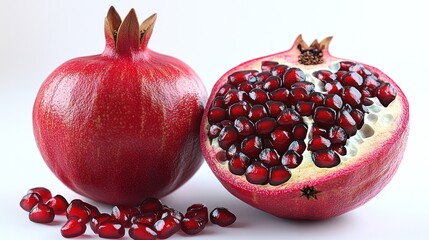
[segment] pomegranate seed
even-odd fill
[[[65,198],[61,195],[57,195],[47,201],[46,204],[47,205],[53,208],[55,214],[64,214],[66,211],[69,204]]]
[[[90,218],[89,220],[94,217],[100,214],[100,212],[97,207],[86,202],[82,202],[85,207],[90,211]]]
[[[229,84],[226,84],[222,86],[218,91],[216,95],[216,96],[220,96],[221,97],[225,96],[227,92],[228,92],[232,89],[236,89],[235,88],[233,85]],[[223,102],[223,98],[221,98],[222,100],[222,104]]]
[[[293,139],[293,134],[290,132],[280,129],[275,129],[271,134],[271,138],[273,145],[273,147],[278,151],[276,152],[282,153],[286,151]]]
[[[262,89],[268,92],[270,92],[279,88],[280,87],[281,79],[279,77],[275,76],[269,76],[264,82]]]
[[[301,154],[305,151],[306,147],[306,145],[304,141],[299,140],[297,141],[292,141],[288,148],[288,150],[292,150],[297,152],[297,153]]]
[[[262,165],[266,166],[267,168],[278,165],[280,164],[280,161],[278,153],[277,154],[276,150],[269,148],[265,148],[260,152],[259,157],[260,161],[264,164]]]
[[[307,125],[306,125],[303,123],[295,125],[293,129],[292,130],[293,135],[296,140],[304,140],[306,138],[308,129]]]
[[[345,103],[347,103],[353,107],[357,106],[357,105],[361,104],[361,98],[362,96],[358,89],[357,88],[348,86],[344,88],[344,91],[342,97]]]
[[[139,215],[137,215],[132,217],[131,223],[136,224],[134,223],[144,224],[148,226],[153,226],[154,224],[158,219],[158,214],[153,212],[146,212],[148,213],[143,213]]]
[[[305,81],[306,79],[305,73],[301,70],[298,68],[289,68],[285,73],[283,77],[283,83],[284,87],[289,88],[291,88],[292,84],[293,84],[300,81]]]
[[[257,158],[259,154],[262,149],[262,140],[260,137],[256,136],[250,136],[246,138],[241,142],[241,149],[243,153],[251,159],[253,159]]]
[[[226,208],[218,207],[217,206],[210,214],[210,221],[214,224],[224,227],[228,226],[232,224],[236,221],[236,216],[227,209]]]
[[[215,97],[211,105],[211,108],[218,107],[223,108],[224,106],[223,98],[222,96],[218,96],[216,97]]]
[[[272,117],[277,118],[278,116],[286,107],[282,102],[276,101],[267,101],[265,104],[267,111],[268,109],[268,114]]]
[[[385,107],[387,107],[396,97],[396,91],[394,87],[389,83],[384,83],[378,87],[376,91],[376,95],[381,104]]]
[[[295,110],[290,108],[286,108],[286,109],[282,111],[277,119],[277,123],[282,126],[289,129],[290,127],[290,129],[298,123],[302,122],[302,118]]]
[[[334,74],[336,74],[336,79],[341,79],[342,76],[346,73],[348,72],[346,71],[338,71]]]
[[[268,96],[267,92],[261,89],[253,89],[249,92],[249,96],[251,100],[252,100],[254,104],[262,104],[262,105],[269,100],[269,96]]]
[[[28,193],[21,199],[20,204],[21,208],[28,212],[37,204],[40,203],[42,203],[40,195],[36,193]]]
[[[257,104],[258,105],[253,105],[250,110],[248,115],[249,119],[255,122],[267,116],[268,116],[267,111],[263,105]]]
[[[122,225],[127,228],[131,226],[131,221],[132,217],[140,214],[140,212],[135,208],[130,206],[120,205],[119,206],[115,206],[112,208],[112,212],[111,215],[120,222],[121,222]]]
[[[347,154],[347,150],[346,147],[340,144],[334,144],[336,145],[332,145],[331,148],[331,149],[339,154],[339,155],[344,156]]]
[[[112,216],[106,213],[102,213],[96,216],[91,219],[90,226],[92,230],[95,234],[98,234],[98,230],[101,223],[106,222],[104,221],[115,219]]]
[[[194,217],[192,218],[184,218],[181,223],[181,227],[182,231],[189,235],[193,235],[197,234],[203,230],[205,228],[206,222],[202,219],[198,217]]]
[[[27,193],[37,193],[40,197],[42,202],[44,203],[53,197],[49,189],[42,187],[36,187],[34,188],[29,189]]]
[[[256,75],[256,82],[254,86],[256,88],[262,88],[263,86],[263,82],[267,79],[272,76],[269,72],[262,72]],[[258,84],[261,83],[261,85]]]
[[[222,128],[218,125],[216,124],[212,125],[211,125],[209,129],[208,136],[212,139],[218,137]]]
[[[244,92],[248,93],[253,89],[253,85],[249,82],[245,82],[241,83],[238,87],[238,90],[244,91]]]
[[[315,90],[315,86],[312,82],[306,81],[299,81],[301,82],[297,82],[293,84],[292,83],[291,89],[300,88],[305,89],[307,93],[307,94],[311,94]]]
[[[39,223],[50,223],[54,220],[55,216],[54,210],[50,207],[45,204],[41,203],[37,203],[30,211],[29,214],[29,218],[32,222]]]
[[[336,152],[332,151],[334,150],[327,149],[323,149],[325,150],[322,150],[315,152],[312,153],[312,159],[316,166],[320,167],[321,168],[330,168],[336,166],[340,163],[340,159]]]
[[[125,234],[125,229],[124,227],[119,220],[115,219],[111,219],[100,223],[98,230],[98,233],[101,238],[106,238],[115,239],[123,237]]]
[[[324,83],[330,82],[336,79],[336,75],[330,71],[328,70],[321,70],[313,72],[313,76],[320,80]]]
[[[236,129],[232,126],[225,126],[221,131],[218,138],[218,143],[221,148],[225,150],[226,150],[236,141],[238,137],[238,133]]]
[[[269,169],[269,181],[270,185],[275,186],[277,186],[286,182],[291,178],[291,173],[289,169],[285,166],[279,165],[275,166],[274,166]]]
[[[226,160],[228,160],[232,159],[232,157],[236,154],[240,152],[240,146],[235,145],[237,144],[232,144],[230,147],[226,152]]]
[[[314,107],[320,106],[324,104],[324,95],[322,93],[318,92],[314,92],[310,94],[310,98],[309,101],[314,103]]]
[[[336,111],[340,110],[341,109],[343,105],[343,101],[342,101],[341,97],[335,94],[326,94],[325,97],[324,104],[325,106],[333,109]]]
[[[76,217],[80,218],[86,223],[90,221],[90,217],[91,213],[89,209],[84,205],[82,200],[76,199],[74,200],[72,200],[66,210],[66,214],[67,218],[68,219],[72,217]]]
[[[293,150],[289,150],[282,156],[281,160],[281,164],[291,169],[298,167],[301,163],[303,159],[303,156],[295,151]]]
[[[355,121],[356,123],[357,128],[359,129],[363,126],[364,122],[364,114],[361,110],[357,109],[352,109],[350,112],[350,114]]]
[[[320,107],[316,107],[314,112],[313,117],[315,123],[318,124],[326,126],[326,125],[330,126],[331,125],[335,122],[336,118],[336,113],[334,109],[328,107],[318,106]]]
[[[350,61],[343,61],[339,63],[340,67],[339,70],[342,71],[347,71],[351,68],[350,67],[355,65],[355,63]]]
[[[333,81],[325,84],[325,86],[324,87],[328,94],[336,94],[341,95],[344,89],[343,88],[342,84],[338,81]]]
[[[201,218],[206,224],[209,220],[208,208],[203,204],[195,204],[189,207],[188,207],[187,211],[185,215],[186,218],[190,218],[197,217]]]
[[[367,76],[364,81],[363,85],[367,87],[369,89],[373,89],[371,90],[375,89],[381,85],[379,84],[381,84],[377,78],[378,77],[376,77],[372,75],[368,76]]]
[[[172,216],[168,216],[163,219],[158,220],[154,225],[154,228],[156,232],[159,239],[165,239],[170,237],[180,230],[180,221]]]
[[[360,64],[356,64],[352,65],[349,69],[349,71],[354,72],[355,72],[360,75],[360,76],[365,77],[368,75],[371,75],[372,73],[362,65]]]
[[[234,126],[240,136],[247,136],[252,135],[255,131],[255,127],[253,123],[246,117],[240,116],[234,122]]]
[[[208,120],[210,124],[213,124],[221,121],[225,119],[226,115],[225,110],[222,108],[218,107],[214,107],[210,109],[208,113]]]
[[[342,128],[336,125],[334,125],[329,129],[328,136],[332,144],[345,144],[346,141],[348,137],[346,131]]]
[[[313,102],[309,102],[299,101],[296,105],[296,111],[302,116],[311,116],[313,114],[314,110],[314,108],[315,104]]]
[[[274,76],[278,76],[278,77],[282,78],[287,70],[288,70],[289,67],[287,65],[283,65],[279,64],[280,65],[273,66],[271,70],[271,74]]]
[[[278,101],[283,103],[287,103],[289,98],[289,90],[285,88],[279,88],[269,93],[271,101]]]
[[[240,116],[247,116],[250,110],[250,107],[248,103],[246,102],[241,101],[236,103],[235,103],[228,107],[228,111],[227,109],[229,119],[235,119]]]
[[[315,151],[327,149],[329,148],[331,144],[330,140],[325,138],[322,136],[315,135],[310,140],[308,144],[308,150],[313,151]]]
[[[156,198],[155,198],[150,197],[143,200],[139,207],[141,213],[147,213],[151,212],[152,213],[156,213],[160,211],[163,207],[162,201]]]
[[[355,72],[348,72],[341,77],[340,81],[343,86],[352,86],[358,88],[360,88],[361,87],[363,83],[363,79],[362,76]]]
[[[326,136],[328,132],[326,129],[319,126],[313,125],[311,131],[311,136],[318,135],[322,136]]]
[[[241,153],[237,153],[228,163],[228,167],[231,173],[238,175],[243,175],[245,172],[250,163],[250,160],[245,154]]]
[[[310,97],[308,92],[303,88],[295,88],[291,90],[290,89],[289,101],[293,104],[295,104],[300,101],[308,101]]]
[[[267,183],[269,173],[267,168],[259,162],[256,162],[252,164],[248,166],[248,167],[246,170],[245,175],[248,182],[255,184],[260,184],[262,185]]]
[[[73,238],[81,235],[85,233],[87,227],[86,226],[85,222],[81,219],[77,217],[72,217],[67,220],[67,222],[62,226],[61,231],[61,235],[66,238]]]
[[[129,235],[132,239],[137,240],[156,240],[157,238],[157,233],[152,229],[148,226],[144,224],[140,223],[135,223],[133,224],[132,224],[129,230]]]
[[[246,94],[247,95],[248,95],[246,92],[237,90],[238,89],[231,89],[225,94],[223,99],[225,106],[229,106],[235,103],[240,101],[247,100]]]
[[[250,79],[254,78],[258,71],[254,70],[243,70],[245,71],[241,71],[235,72],[228,76],[228,83],[236,87],[241,83],[242,83],[246,81],[253,81]]]
[[[274,118],[266,117],[259,120],[255,123],[255,129],[257,134],[262,135],[268,134],[270,133],[276,128],[277,124],[276,120]]]
[[[339,112],[338,119],[337,118],[336,124],[344,129],[348,135],[349,136],[353,136],[356,134],[357,130],[356,122],[355,121],[350,114],[350,113],[344,110],[343,110]]]
[[[278,62],[272,61],[262,61],[261,64],[261,70],[264,71],[271,71],[274,66],[278,65]]]
[[[168,208],[168,210],[163,212],[159,218],[160,219],[162,219],[168,216],[171,216],[179,220],[180,222],[184,217],[184,216],[180,211],[170,208]]]

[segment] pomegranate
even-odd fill
[[[176,189],[188,180],[198,169],[203,162],[199,141],[199,126],[207,96],[203,83],[194,71],[187,65],[178,59],[155,52],[147,48],[156,19],[155,13],[140,25],[133,8],[123,21],[112,6],[107,15],[104,26],[106,45],[104,52],[98,55],[77,58],[67,61],[52,72],[43,83],[36,97],[33,110],[33,124],[36,143],[46,164],[63,183],[76,192],[97,201],[114,205],[125,204],[131,205],[136,204],[146,197],[162,197]]]
[[[409,107],[405,95],[393,80],[377,68],[361,63],[332,56],[328,50],[332,36],[320,41],[316,40],[308,46],[300,35],[289,50],[245,62],[225,73],[214,86],[205,109],[200,131],[203,154],[209,166],[221,183],[234,195],[250,205],[282,218],[318,220],[334,217],[349,211],[363,204],[380,192],[393,176],[401,162],[409,131]]]

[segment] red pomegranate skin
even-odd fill
[[[152,51],[146,47],[156,18],[152,16],[152,23],[143,39],[141,45],[132,34],[135,26],[139,26],[133,9],[120,26],[129,24],[128,35],[122,34],[120,29],[115,43],[112,33],[109,28],[108,18],[116,20],[111,25],[119,25],[116,11],[110,9],[105,25],[106,47],[102,54],[72,59],[66,62],[53,71],[43,83],[36,97],[33,110],[33,124],[36,143],[46,164],[63,183],[76,192],[97,201],[112,204],[136,204],[146,197],[163,197],[183,184],[198,170],[202,163],[201,150],[199,144],[199,125],[206,100],[206,92],[202,82],[195,72],[187,65],[178,59]]]
[[[208,107],[206,107],[201,126],[200,133],[201,144],[204,157],[210,168],[221,183],[228,191],[241,200],[254,207],[281,218],[309,220],[320,220],[335,217],[350,211],[366,203],[380,192],[394,176],[402,160],[409,133],[409,104],[406,97],[400,88],[391,78],[375,67],[355,61],[336,57],[331,55],[327,47],[322,51],[325,61],[322,65],[328,65],[336,61],[351,61],[361,64],[373,72],[379,73],[379,77],[394,86],[396,90],[399,111],[398,116],[392,123],[391,131],[384,136],[372,137],[370,151],[363,152],[358,159],[344,167],[328,169],[326,174],[321,177],[312,177],[310,172],[303,181],[296,181],[280,186],[262,186],[249,183],[242,176],[238,177],[232,174],[217,160],[216,155],[220,151],[212,146],[207,135],[207,130],[210,125],[207,120]],[[289,50],[247,61],[225,73],[214,86],[207,104],[209,106],[220,88],[227,82],[227,77],[237,71],[248,69],[259,69],[262,61],[278,61],[287,65],[298,66],[303,69],[312,68],[312,66],[304,66],[299,63],[297,57],[299,53],[297,47],[302,39],[300,35],[293,45]],[[302,190],[312,188],[318,191],[312,196],[306,197]]]

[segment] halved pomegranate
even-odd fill
[[[206,161],[221,183],[234,195],[249,204],[279,217],[298,219],[324,219],[340,215],[363,204],[380,192],[393,176],[402,158],[409,130],[409,107],[406,97],[393,80],[377,68],[361,63],[332,56],[327,49],[332,37],[307,45],[300,35],[289,50],[245,62],[225,73],[214,86],[205,110],[200,131],[201,144]]]

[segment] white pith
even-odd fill
[[[369,113],[365,114],[364,125],[354,136],[347,140],[346,148],[348,153],[344,156],[340,156],[341,162],[339,165],[332,168],[320,168],[315,165],[311,158],[311,152],[307,150],[303,153],[303,162],[296,168],[291,170],[292,177],[286,182],[278,186],[272,186],[266,183],[265,188],[274,188],[278,190],[280,188],[286,188],[291,185],[318,179],[323,176],[336,172],[349,166],[355,163],[361,159],[365,159],[365,155],[369,154],[376,148],[383,147],[382,143],[392,137],[392,132],[401,120],[400,116],[403,108],[398,97],[390,103],[388,107],[383,107],[376,97],[370,99],[375,103],[368,107]],[[306,80],[314,83],[316,87],[315,91],[319,92],[323,92],[323,83],[311,74],[315,71],[325,69],[335,72],[339,69],[338,61],[327,65],[321,65],[317,68],[314,66],[307,67],[302,65],[296,66],[306,73]],[[310,132],[313,122],[311,117],[303,117],[304,121],[308,127],[308,133]],[[214,138],[211,144],[215,151],[222,151],[217,142],[217,138]],[[228,165],[228,161],[222,162],[217,162],[223,170],[229,172]],[[236,176],[235,182],[247,182],[245,175],[240,176]],[[258,69],[261,63],[256,63],[256,65],[246,69]],[[309,133],[305,140],[307,146],[308,145]],[[283,59],[278,59],[278,62],[282,62]],[[380,80],[384,81],[381,75]],[[276,61],[276,59],[271,60]]]

